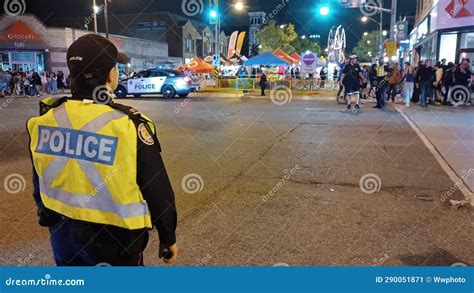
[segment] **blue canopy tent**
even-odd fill
[[[243,63],[244,66],[286,66],[290,65],[290,63],[276,56],[272,53],[271,52],[267,52],[256,56],[248,60]]]

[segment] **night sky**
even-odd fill
[[[289,0],[284,9],[279,12],[275,18],[278,23],[295,23],[296,31],[301,35],[321,34],[320,43],[325,46],[329,29],[334,25],[344,25],[348,40],[348,48],[353,48],[364,31],[376,30],[378,26],[374,23],[361,24],[360,19],[362,15],[358,9],[346,9],[330,0]],[[26,0],[27,12],[35,14],[48,24],[54,23],[55,19],[75,17],[81,16],[85,17],[91,14],[92,0]],[[109,6],[110,13],[118,14],[163,11],[167,11],[182,15],[181,0],[112,0]],[[223,29],[229,33],[233,28],[248,25],[248,17],[246,13],[226,12],[223,16]],[[281,0],[246,0],[247,11],[260,11],[271,12]],[[398,16],[414,16],[416,11],[416,0],[398,0]],[[330,16],[324,17],[319,16],[318,7],[323,3],[331,3],[332,11]],[[207,23],[207,16],[208,0],[202,0],[205,6],[204,12],[195,19]],[[233,0],[220,0],[222,12],[225,2],[227,6],[233,3]],[[390,15],[384,13],[385,29],[388,29]],[[390,9],[390,0],[385,0],[385,7]],[[101,4],[104,0],[97,0],[97,5]]]

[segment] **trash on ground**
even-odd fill
[[[419,195],[415,196],[415,200],[416,199],[423,201],[433,201],[433,198],[430,196],[417,196]]]
[[[450,204],[455,208],[457,209],[465,205],[469,204],[469,202],[464,200],[450,200]]]

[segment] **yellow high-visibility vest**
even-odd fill
[[[30,147],[34,166],[39,178],[41,199],[46,208],[72,219],[94,223],[111,225],[131,230],[153,227],[149,210],[137,183],[137,130],[133,122],[127,115],[108,106],[83,101],[69,100],[56,107],[51,109],[42,116],[31,118],[26,125],[30,136]]]
[[[386,70],[385,72],[385,67],[383,66],[379,66],[377,69],[377,77],[385,77],[387,74]]]

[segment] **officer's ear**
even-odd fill
[[[114,66],[109,72],[107,79],[107,86],[114,90],[118,87],[119,76],[118,67],[116,66]]]

